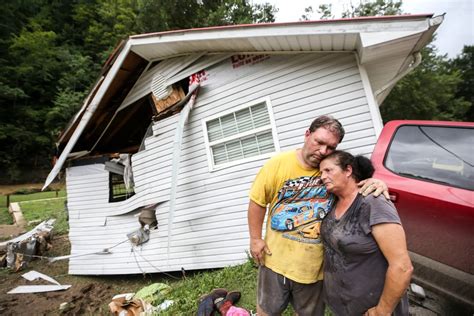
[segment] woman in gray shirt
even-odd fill
[[[321,161],[320,168],[322,173],[321,178],[329,191],[337,196],[336,205],[323,221],[321,228],[321,236],[325,251],[324,256],[324,290],[327,304],[336,315],[397,315],[408,315],[408,302],[406,293],[413,269],[407,250],[405,235],[399,217],[393,204],[382,196],[376,197],[371,195],[366,197],[359,194],[357,183],[362,179],[371,177],[374,170],[369,159],[362,156],[355,157],[345,151],[336,151]]]

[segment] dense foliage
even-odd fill
[[[249,23],[272,22],[277,9],[269,4],[253,4],[248,0],[32,0],[13,0],[0,3],[2,15],[2,26],[0,30],[0,66],[3,72],[0,81],[0,182],[17,181],[31,170],[49,169],[54,150],[54,143],[59,133],[82,105],[84,99],[97,77],[103,63],[114,47],[123,39],[132,34],[210,26]],[[395,119],[419,119],[474,120],[473,93],[473,46],[465,47],[462,54],[453,59],[438,55],[434,47],[430,46],[422,52],[424,58],[422,64],[396,86],[381,108],[384,121]],[[374,15],[401,14],[401,1],[378,0],[359,3],[342,13],[343,17]],[[321,18],[333,18],[330,5],[321,5],[318,10]],[[309,6],[302,19],[310,19],[313,11]]]
[[[103,62],[120,40],[132,34],[220,25],[267,22],[273,22],[276,9],[268,4],[252,4],[247,0],[63,0],[52,1],[44,0],[13,0],[1,2],[2,24],[0,31],[0,65],[2,72],[0,79],[0,166],[0,182],[18,180],[22,174],[32,169],[48,169],[54,152],[54,142],[60,132],[81,106],[84,99],[97,77]]]

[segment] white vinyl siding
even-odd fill
[[[273,153],[278,150],[276,134],[273,129],[274,123],[271,113],[270,101],[266,98],[246,105],[241,109],[220,116],[215,118],[209,118],[203,121],[203,128],[209,160],[209,168],[211,171],[223,166],[227,166],[238,163],[243,160],[247,161],[251,158],[258,159],[267,154]]]
[[[171,246],[168,253],[168,218],[174,134],[180,114],[153,123],[153,135],[144,140],[144,149],[132,156],[132,162],[136,194],[128,200],[115,203],[108,203],[108,174],[103,165],[68,167],[67,178],[68,206],[70,223],[71,254],[76,255],[98,251],[122,243],[111,249],[111,254],[70,257],[69,273],[82,275],[147,273],[225,267],[246,261],[249,242],[247,221],[248,193],[255,176],[267,159],[263,157],[247,162],[245,158],[228,167],[209,172],[209,151],[205,144],[203,123],[249,107],[267,99],[271,101],[270,113],[276,133],[279,147],[283,151],[299,148],[304,140],[304,133],[315,117],[322,114],[331,114],[340,119],[346,131],[346,135],[339,149],[345,149],[354,154],[368,154],[372,152],[376,139],[373,121],[355,58],[353,54],[329,53],[325,54],[303,54],[271,56],[262,67],[237,79],[212,89],[201,87],[195,105],[184,128],[172,231]],[[151,232],[150,240],[132,251],[126,235],[140,227],[134,209],[141,206],[160,202],[156,211],[158,229]]]

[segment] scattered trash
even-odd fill
[[[60,304],[59,309],[60,312],[65,313],[69,311],[75,307],[76,306],[72,303],[68,302],[64,302]]]
[[[155,283],[143,288],[136,293],[127,293],[114,296],[111,303],[109,303],[109,308],[113,315],[119,316],[138,315],[142,316],[153,315],[170,307],[175,301],[165,299],[165,296],[170,293],[171,287],[162,283]]]
[[[172,300],[166,300],[158,306],[157,307],[155,310],[155,312],[158,312],[166,310],[168,308],[174,304],[174,301]]]
[[[33,270],[22,275],[22,277],[29,281],[33,281],[38,279],[42,279],[46,281],[55,284],[53,285],[29,285],[19,286],[8,292],[7,294],[14,294],[33,293],[46,292],[55,291],[66,290],[72,286],[70,285],[62,285],[54,279],[46,275]]]
[[[0,255],[6,255],[4,260],[3,256],[1,258],[2,266],[6,266],[17,272],[26,267],[27,265],[34,257],[42,255],[52,247],[51,242],[51,232],[55,219],[42,222],[33,229],[26,233],[13,239],[0,243]]]
[[[44,221],[42,222],[34,228],[26,233],[19,236],[10,240],[5,241],[0,243],[0,249],[4,246],[5,248],[8,243],[13,243],[21,241],[26,239],[40,232],[48,232],[48,233],[53,229],[53,225],[55,221],[55,219],[49,219],[51,220]]]
[[[110,309],[113,315],[120,316],[130,315],[133,316],[137,316],[144,312],[143,303],[140,299],[133,299],[134,293],[128,293],[116,295],[112,298],[112,302],[108,304]]]
[[[135,294],[135,298],[141,299],[150,304],[154,306],[157,306],[163,302],[168,294],[170,293],[172,289],[169,285],[162,283],[155,283],[141,289]]]

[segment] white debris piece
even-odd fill
[[[70,285],[62,285],[54,279],[46,275],[33,270],[22,275],[22,277],[29,281],[33,281],[38,279],[42,279],[46,281],[55,284],[53,285],[29,285],[19,286],[8,292],[7,294],[14,294],[35,293],[44,292],[57,291],[66,290],[72,286]]]
[[[8,292],[6,293],[9,294],[18,294],[35,293],[46,292],[57,291],[66,290],[72,286],[70,285],[29,285],[25,286],[19,286]]]
[[[42,279],[54,284],[59,285],[61,284],[54,279],[46,275],[33,270],[30,271],[21,276],[29,281],[33,281],[37,279]]]
[[[19,236],[13,239],[5,241],[0,243],[0,247],[4,247],[5,246],[9,243],[14,243],[22,241],[32,236],[37,233],[44,231],[49,232],[53,229],[53,225],[56,220],[54,219],[49,219],[51,220],[44,221],[36,226],[36,227],[26,233]]]

